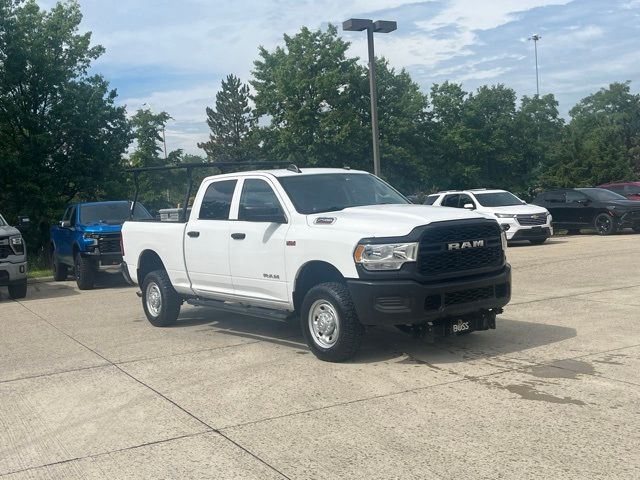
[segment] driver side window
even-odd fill
[[[284,217],[284,213],[279,201],[271,187],[266,181],[259,179],[246,179],[244,182],[239,206],[238,221],[271,222],[273,217],[278,216]]]
[[[566,194],[566,202],[570,204],[578,204],[587,200],[587,197],[583,193],[575,191],[567,191]]]

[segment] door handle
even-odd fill
[[[196,231],[190,231],[186,234],[190,237],[193,238],[198,238],[200,234],[200,232]]]
[[[231,236],[233,239],[238,240],[242,240],[246,238],[246,234],[244,233],[232,233]]]

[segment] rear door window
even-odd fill
[[[208,220],[228,220],[233,196],[237,180],[225,180],[212,183],[208,186],[203,198],[199,214],[199,219]]]
[[[566,200],[565,193],[563,192],[549,192],[544,195],[544,200],[549,203],[556,204],[561,204],[565,203],[565,198]]]
[[[439,195],[429,195],[426,199],[424,203],[424,205],[433,205],[437,199],[438,199]]]

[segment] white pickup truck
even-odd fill
[[[245,172],[208,177],[203,181],[193,203],[189,220],[178,222],[127,221],[122,228],[125,276],[141,287],[142,306],[149,321],[157,327],[175,323],[184,302],[283,320],[298,317],[306,341],[316,357],[328,361],[343,361],[356,354],[366,327],[374,325],[395,325],[418,334],[448,335],[495,328],[495,316],[511,300],[511,269],[505,258],[506,239],[495,219],[467,210],[414,205],[383,181],[369,173],[344,169],[299,169],[293,165],[289,169]]]

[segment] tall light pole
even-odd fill
[[[377,105],[377,93],[375,69],[374,39],[373,33],[389,33],[397,29],[397,23],[394,21],[387,21],[379,20],[374,22],[370,19],[359,19],[353,18],[343,22],[343,31],[360,31],[367,30],[369,70],[370,95],[371,111],[374,174],[379,177],[381,171],[380,162],[379,137]]]
[[[539,34],[534,34],[528,38],[528,40],[532,40],[534,43],[535,60],[536,78],[536,89],[538,98],[540,94],[539,87],[538,63],[537,45],[537,42],[542,38]]]

